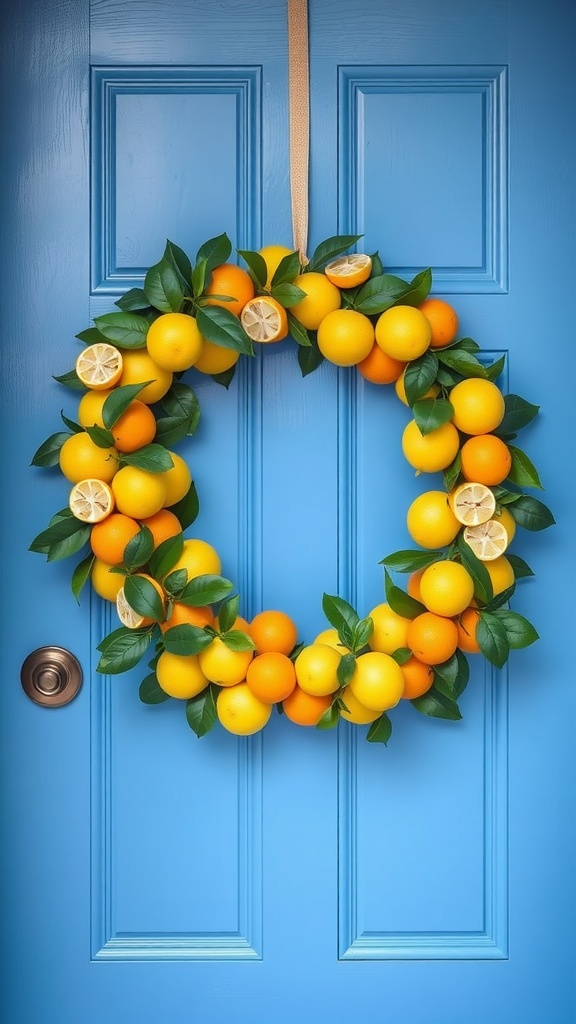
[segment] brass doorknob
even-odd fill
[[[21,668],[21,684],[27,696],[36,703],[48,707],[58,707],[69,703],[77,694],[81,686],[83,678],[82,668],[73,654],[64,648],[53,646],[46,646],[37,649],[27,656]]]

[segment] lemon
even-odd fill
[[[337,309],[325,315],[319,326],[317,336],[318,347],[326,359],[338,366],[352,366],[362,361],[371,351],[374,344],[374,329],[372,323],[368,317],[361,313],[350,309]]]
[[[421,600],[429,611],[442,616],[453,617],[463,612],[470,604],[474,595],[474,581],[464,566],[458,563],[448,560],[443,560],[432,564],[424,570],[420,583]]]
[[[495,514],[496,502],[493,491],[485,485],[478,483],[470,482],[459,485],[448,497],[450,507],[461,524],[468,526],[477,526],[489,520]]]
[[[70,436],[62,445],[59,455],[59,465],[63,474],[71,483],[76,484],[85,479],[92,478],[109,483],[117,472],[118,466],[118,452],[114,447],[106,448],[101,448],[92,441],[88,433],[81,431]]]
[[[149,354],[156,364],[164,370],[177,372],[186,370],[194,364],[200,355],[202,348],[202,336],[198,328],[195,318],[187,314],[178,312],[169,312],[160,315],[149,327],[146,338],[146,347]]]
[[[158,659],[156,666],[156,674],[159,685],[167,694],[177,699],[190,699],[203,691],[209,682],[200,669],[198,655],[177,655],[171,652],[163,651]]]
[[[371,651],[359,656],[356,660],[355,670],[349,684],[349,689],[359,702],[366,708],[380,712],[395,707],[404,693],[404,678],[400,667],[390,655],[381,652]]]
[[[69,496],[69,507],[75,517],[83,522],[92,524],[100,522],[110,514],[114,507],[114,498],[112,490],[108,484],[98,479],[89,478],[81,481],[74,485]]]
[[[402,437],[402,448],[407,461],[419,472],[437,472],[446,468],[452,463],[459,450],[459,434],[452,422],[448,422],[426,434],[422,434],[414,418],[405,427]]]
[[[318,330],[322,320],[331,312],[340,308],[341,302],[341,294],[339,289],[329,281],[323,273],[309,272],[296,277],[293,283],[299,288],[306,293],[304,298],[298,303],[291,307],[291,313],[299,322],[302,326],[309,330]]]
[[[459,531],[461,526],[450,506],[447,493],[438,489],[424,492],[416,497],[409,506],[406,519],[408,532],[414,541],[421,546],[428,549],[440,548],[452,543]]]
[[[108,389],[117,384],[121,377],[123,365],[123,356],[119,349],[108,343],[97,342],[81,352],[76,361],[76,373],[80,380],[86,387],[96,390]]]
[[[375,332],[376,342],[386,354],[395,359],[406,362],[412,361],[422,355],[429,348],[431,337],[431,329],[430,324],[422,312],[415,307],[404,305],[396,305],[381,313],[376,323]]]
[[[115,476],[112,485],[117,510],[134,519],[139,520],[153,515],[163,507],[166,497],[167,490],[165,482],[162,478],[162,474],[152,473],[137,467],[128,465],[120,469]]]
[[[303,648],[295,662],[296,677],[298,684],[303,691],[314,696],[322,696],[335,692],[338,688],[337,670],[342,656],[335,647],[319,643],[314,643]]]

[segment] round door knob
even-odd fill
[[[21,680],[23,688],[28,697],[36,703],[47,707],[58,707],[69,703],[77,694],[81,686],[83,677],[82,668],[73,654],[66,649],[54,646],[46,646],[33,651],[24,661],[21,671]]]

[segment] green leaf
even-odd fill
[[[225,645],[232,651],[238,652],[255,651],[255,645],[250,636],[242,630],[234,629],[230,629],[220,634],[220,638]]]
[[[167,240],[163,256],[164,260],[171,265],[178,276],[182,290],[185,296],[190,296],[190,286],[192,275],[192,269],[190,259],[183,249],[169,240]]]
[[[229,631],[232,627],[238,615],[239,603],[240,601],[239,594],[229,598],[223,602],[219,610],[218,617],[218,624],[221,632]]]
[[[409,283],[393,275],[384,274],[379,276],[369,278],[358,291],[354,300],[353,308],[357,311],[369,316],[380,314],[398,302],[410,289]]]
[[[83,587],[90,577],[91,572],[94,561],[94,555],[91,553],[78,563],[73,572],[71,580],[71,587],[73,595],[78,603],[80,594]]]
[[[491,613],[483,611],[480,616],[476,630],[476,638],[482,654],[492,664],[501,669],[509,657],[510,645],[505,625],[501,622],[496,613]]]
[[[139,698],[144,704],[151,705],[162,703],[169,699],[169,695],[160,687],[155,673],[151,673],[142,680],[139,689]]]
[[[144,292],[151,305],[163,313],[180,312],[184,299],[184,293],[179,273],[167,259],[163,258],[147,270],[144,281]]]
[[[61,410],[60,414],[63,422],[68,429],[74,433],[81,433],[84,428],[79,424],[69,418],[65,416],[63,410]]]
[[[506,360],[506,355],[504,354],[495,362],[490,366],[486,368],[487,379],[495,383],[501,375],[504,369]]]
[[[169,416],[180,418],[188,423],[188,434],[193,435],[196,431],[200,416],[200,406],[196,393],[189,385],[179,382],[175,382],[161,401],[162,406]]]
[[[457,545],[463,566],[467,569],[474,582],[474,592],[475,596],[486,605],[493,597],[493,588],[491,579],[488,571],[484,563],[476,557],[469,544],[463,538],[462,532],[457,537]]]
[[[338,596],[330,596],[324,592],[322,600],[322,607],[325,615],[329,623],[340,633],[345,626],[348,629],[351,636],[361,620],[353,607],[346,601]]]
[[[248,267],[249,274],[258,290],[264,289],[267,281],[267,269],[265,261],[258,251],[237,250],[238,254],[244,259]]]
[[[157,420],[156,427],[155,442],[167,448],[172,448],[189,435],[189,425],[187,421],[177,417],[161,417]]]
[[[152,381],[148,381],[138,384],[124,385],[119,387],[115,387],[105,401],[102,408],[102,419],[105,427],[110,430],[132,402],[146,385],[152,383]]]
[[[429,350],[418,358],[408,363],[404,372],[404,384],[406,396],[409,405],[412,406],[427,393],[435,381],[438,368],[438,359],[434,353]]]
[[[160,473],[169,470],[174,464],[169,452],[162,445],[155,443],[150,443],[131,453],[122,453],[121,464],[135,466],[152,473]]]
[[[193,296],[196,298],[202,296],[208,284],[209,273],[206,260],[200,260],[191,271],[191,279]]]
[[[454,410],[450,402],[445,399],[430,398],[417,400],[413,406],[414,417],[422,435],[425,435],[440,427],[451,420],[454,414]]]
[[[150,573],[156,579],[161,580],[173,567],[181,556],[183,548],[183,534],[181,533],[162,541],[149,557],[148,562]]]
[[[157,622],[164,622],[165,614],[162,598],[152,583],[142,575],[128,575],[124,583],[124,593],[128,604],[136,613]]]
[[[199,739],[209,732],[215,724],[217,719],[215,696],[214,697],[215,689],[211,684],[200,694],[186,701],[186,716],[188,724]]]
[[[515,446],[507,445],[512,456],[512,466],[508,478],[511,482],[521,487],[532,487],[542,489],[542,487],[537,470],[525,452]]]
[[[137,534],[129,540],[124,550],[122,562],[126,569],[130,571],[146,565],[154,549],[154,541],[152,533],[148,527],[142,526]]]
[[[462,348],[453,347],[449,348],[436,350],[436,354],[440,363],[454,370],[466,378],[475,377],[487,379],[487,372],[485,366],[476,358],[474,354]]]
[[[170,596],[179,600],[181,594],[188,582],[188,573],[186,569],[179,569],[171,572],[163,579],[163,587]]]
[[[206,574],[200,574],[189,581],[180,595],[179,600],[188,606],[198,607],[217,602],[227,597],[234,587],[232,582],[218,575]]]
[[[330,237],[322,242],[317,246],[309,263],[306,268],[306,272],[318,271],[322,268],[329,262],[345,252],[360,239],[362,235],[338,235]]]
[[[94,444],[103,449],[107,449],[114,446],[114,438],[111,432],[96,425],[85,428],[87,433]]]
[[[371,724],[366,735],[367,742],[377,742],[387,745],[392,732],[392,724],[386,713],[384,713]]]
[[[505,556],[513,567],[515,578],[518,579],[526,578],[534,576],[534,572],[524,559],[517,555],[510,553],[507,551]]]
[[[410,573],[427,567],[442,558],[444,554],[442,550],[412,550],[408,549],[395,552],[380,561],[379,564],[383,564],[393,571],[404,573]]]
[[[426,268],[415,276],[410,284],[409,290],[404,293],[401,298],[402,304],[418,307],[428,296],[432,285],[432,273],[431,268]]]
[[[468,683],[470,674],[469,663],[462,651],[457,649],[454,655],[447,661],[441,664],[434,666],[435,680],[435,686],[437,690],[439,679],[444,686],[446,695],[453,699],[457,699],[464,691]]]
[[[391,657],[395,660],[397,664],[402,665],[409,661],[412,656],[412,651],[408,648],[397,648],[393,653],[392,651]]]
[[[505,412],[504,417],[498,427],[492,432],[500,436],[515,432],[521,429],[533,420],[539,412],[540,407],[528,402],[516,394],[509,394],[504,397],[505,407]]]
[[[459,450],[454,460],[443,472],[443,480],[444,486],[447,491],[451,491],[454,487],[461,473],[461,454]]]
[[[368,644],[369,639],[372,635],[374,628],[374,624],[371,617],[366,617],[360,620],[353,631],[352,644],[352,651],[355,653],[359,651]]]
[[[100,342],[105,342],[106,340],[105,336],[95,327],[91,327],[77,334],[76,338],[83,342],[86,346]]]
[[[273,285],[271,289],[271,296],[275,299],[283,306],[287,308],[294,306],[306,297],[306,293],[300,288],[295,285],[288,283],[281,283],[283,284]]]
[[[52,376],[55,381],[72,390],[87,390],[74,369],[58,376]]]
[[[109,342],[121,349],[137,349],[145,346],[147,333],[150,325],[148,319],[133,313],[111,312],[95,318],[95,323],[100,334]]]
[[[196,263],[202,261],[206,261],[207,270],[211,273],[214,268],[228,261],[232,251],[232,245],[226,233],[223,233],[204,242],[199,249],[196,255]]]
[[[341,658],[337,670],[337,677],[340,688],[347,686],[354,674],[356,666],[356,659],[354,654],[350,653],[351,654],[344,654]]]
[[[516,522],[523,527],[531,531],[539,531],[547,528],[555,524],[555,520],[549,508],[539,500],[529,495],[521,495],[517,500],[510,504],[510,511]]]
[[[306,351],[297,353],[300,367],[304,376],[316,369],[324,359],[318,347],[317,343],[316,332],[312,333],[305,328],[292,316],[288,313],[289,332],[294,341]]]
[[[118,674],[133,668],[140,660],[147,650],[156,627],[133,629],[122,627],[115,630],[100,643],[97,648],[102,653],[95,670],[103,674]]]
[[[193,481],[186,495],[181,500],[170,507],[170,511],[174,513],[180,522],[183,530],[184,530],[194,522],[197,517],[199,510],[199,502],[197,492]]]
[[[217,374],[210,374],[211,378],[218,384],[228,389],[235,376],[237,367],[237,363],[235,363],[227,370]]]
[[[32,458],[31,465],[37,466],[43,468],[57,466],[59,463],[60,450],[65,441],[72,435],[68,432],[57,432],[48,437],[39,447]]]
[[[416,709],[420,713],[431,717],[454,721],[460,720],[462,716],[456,701],[447,696],[434,685],[423,695],[413,699],[410,702]]]
[[[280,285],[287,283],[292,283],[301,272],[300,255],[298,251],[293,251],[281,259],[271,279],[271,287],[273,289]]]
[[[511,649],[521,649],[531,645],[539,639],[539,635],[532,624],[523,616],[515,612],[505,609],[498,609],[491,614],[501,622],[505,629],[508,641]]]
[[[425,606],[398,587],[394,585],[392,580],[387,570],[385,568],[385,587],[386,599],[392,610],[402,617],[413,619],[427,610]]]
[[[132,288],[117,299],[114,303],[124,312],[142,312],[152,310],[144,291],[140,288]]]
[[[252,343],[242,327],[237,317],[231,311],[219,306],[206,306],[197,309],[197,325],[202,335],[215,344],[251,356],[255,354]]]
[[[326,731],[333,728],[338,725],[340,718],[340,713],[337,701],[333,701],[330,706],[322,715],[316,726],[317,729]]]
[[[91,527],[74,517],[69,510],[63,509],[46,529],[40,532],[34,539],[29,547],[30,551],[46,553],[50,547],[79,534],[87,540],[90,534]]]
[[[198,654],[208,646],[214,638],[213,632],[198,626],[183,624],[167,629],[163,637],[165,650],[177,655],[186,656]]]

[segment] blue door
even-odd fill
[[[534,624],[541,638],[498,670],[476,656],[458,722],[429,718],[404,701],[390,714],[394,729],[388,745],[364,742],[365,727],[299,728],[279,714],[254,738],[236,738],[219,727],[197,740],[177,699],[153,707],[138,700],[141,670],[107,676],[97,672],[97,644],[114,626],[108,606],[85,588],[73,599],[68,560],[48,561],[28,546],[66,499],[58,472],[29,465],[40,443],[76,413],[77,395],[52,379],[69,371],[78,350],[76,337],[142,281],[169,239],[193,257],[204,241],[227,232],[235,251],[292,243],[289,178],[287,29],[285,2],[47,0],[8,5],[3,24],[2,497],[3,1018],[6,1024],[181,1024],[282,1024],[374,1020],[408,1024],[570,1024],[575,1012],[571,974],[574,897],[574,694],[570,568],[574,563],[571,456],[573,387],[574,141],[565,112],[575,109],[574,10],[562,0],[433,0],[309,0],[311,111],[309,252],[331,234],[361,234],[360,252],[379,253],[387,272],[408,279],[431,266],[434,293],[455,305],[463,335],[477,340],[488,362],[506,353],[505,388],[542,408],[521,442],[541,475],[557,525],[543,533],[518,529],[514,549],[536,574],[518,585],[514,607]],[[326,362],[304,377],[289,338],[243,362],[228,389],[190,370],[202,411],[198,431],[177,448],[191,466],[201,510],[189,533],[210,542],[221,555],[224,575],[236,582],[247,619],[263,608],[281,608],[295,618],[305,644],[326,627],[321,594],[341,595],[364,615],[384,599],[383,557],[409,546],[405,509],[425,487],[403,459],[399,439],[410,415],[393,391]],[[19,677],[28,654],[48,644],[71,650],[83,669],[83,686],[65,707],[45,707],[26,696]]]

